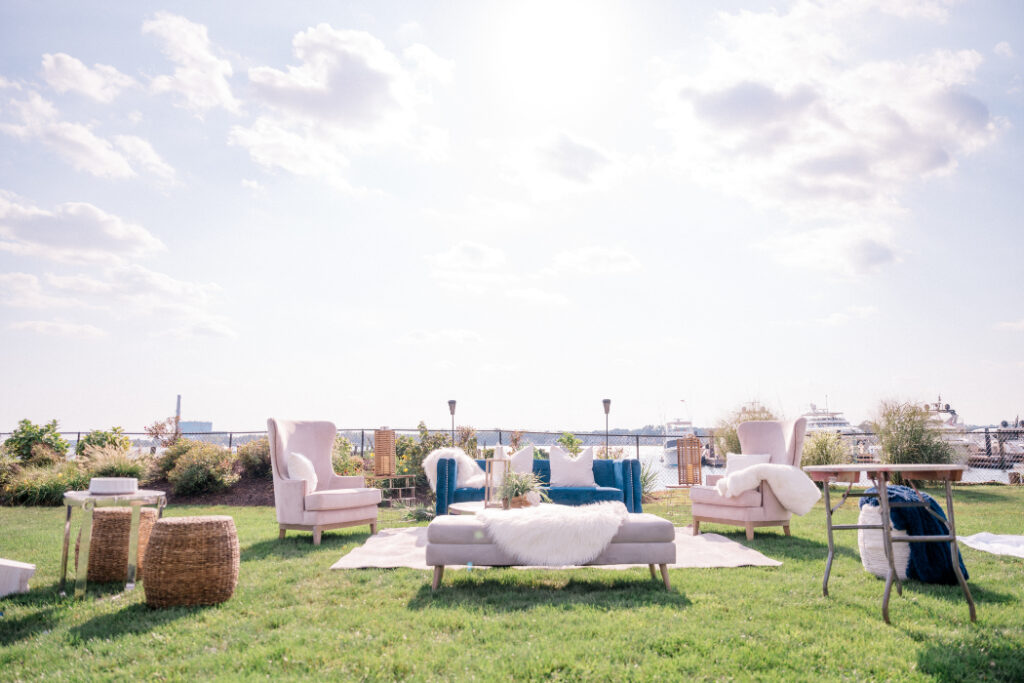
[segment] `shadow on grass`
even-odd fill
[[[349,532],[342,531],[324,531],[319,547],[312,544],[312,533],[292,532],[284,539],[275,538],[245,546],[241,549],[240,560],[244,562],[271,558],[284,559],[301,557],[327,549],[338,551],[347,546],[364,544],[370,536],[369,531]]]
[[[163,609],[154,609],[140,603],[128,606],[114,613],[101,615],[69,630],[70,639],[85,641],[96,639],[106,640],[120,636],[146,633],[156,627],[211,607],[175,607]]]
[[[445,608],[464,610],[468,605],[498,612],[519,612],[541,606],[573,609],[579,605],[605,610],[632,609],[642,606],[667,606],[682,608],[691,604],[688,598],[675,587],[667,591],[660,580],[640,579],[635,575],[616,577],[605,580],[571,578],[566,582],[560,574],[544,576],[537,571],[518,577],[519,570],[512,570],[515,574],[487,574],[501,570],[491,569],[473,572],[446,574],[444,581],[437,591],[431,591],[429,579],[408,603],[408,607],[415,610]]]
[[[1024,681],[1024,658],[1021,653],[1020,643],[1012,641],[1000,635],[972,633],[961,639],[935,641],[930,639],[924,649],[918,654],[917,667],[920,672],[942,682],[989,680],[1004,681]]]
[[[0,646],[8,646],[22,640],[30,638],[37,634],[54,628],[58,621],[57,607],[51,606],[33,612],[17,618],[3,618],[0,622]]]

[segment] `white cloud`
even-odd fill
[[[55,321],[32,320],[12,323],[8,325],[8,329],[19,331],[28,331],[51,336],[65,336],[79,338],[98,338],[106,335],[105,331],[91,324],[78,324]]]
[[[25,140],[37,139],[50,148],[76,169],[103,178],[128,178],[136,175],[128,160],[114,149],[110,142],[97,136],[87,127],[81,124],[60,121],[56,107],[33,91],[28,100],[11,102],[12,108],[21,119],[21,125],[6,123],[0,124],[0,131]]]
[[[155,18],[144,23],[142,29],[143,34],[152,34],[160,40],[162,51],[167,58],[177,65],[172,75],[156,76],[151,83],[151,89],[157,93],[175,93],[180,97],[183,107],[199,115],[212,108],[222,108],[233,113],[239,113],[241,109],[240,102],[234,97],[228,80],[233,72],[230,62],[216,55],[208,35],[206,26],[192,22],[183,17],[165,12],[158,12]]]
[[[494,247],[467,240],[459,242],[447,251],[426,257],[431,267],[431,275],[445,286],[468,289],[479,292],[510,277],[506,271],[506,258],[504,252]]]
[[[268,66],[254,67],[248,71],[256,101],[265,111],[250,126],[236,126],[230,131],[229,142],[247,149],[255,162],[267,168],[277,167],[297,175],[324,179],[342,189],[352,189],[347,176],[350,157],[372,146],[397,145],[414,150],[427,159],[443,158],[448,139],[443,131],[420,122],[417,108],[429,99],[429,84],[445,78],[450,64],[423,46],[413,46],[407,54],[412,66],[408,68],[382,42],[367,32],[335,29],[327,24],[319,24],[295,35],[291,44],[298,63],[283,70]]]
[[[15,82],[9,80],[2,76],[0,76],[0,89],[8,89],[21,90],[21,85]]]
[[[999,330],[1020,331],[1024,331],[1024,319],[1016,321],[1006,321],[1000,322],[995,325],[995,329]]]
[[[62,93],[70,91],[78,92],[99,102],[106,103],[112,102],[122,90],[136,84],[135,79],[122,73],[112,66],[97,64],[91,69],[77,59],[64,53],[44,54],[42,64],[44,80],[56,91]]]
[[[835,311],[826,316],[819,318],[815,321],[818,325],[829,326],[843,326],[852,322],[861,321],[874,315],[878,310],[872,306],[852,306],[840,311]]]
[[[37,208],[0,194],[0,250],[66,262],[104,262],[117,261],[140,256],[164,249],[163,243],[145,228],[129,222],[87,203],[70,202],[59,205],[52,211]]]
[[[431,79],[443,84],[451,84],[454,80],[455,65],[453,61],[442,58],[427,46],[417,42],[403,50],[403,55],[407,61],[411,63],[416,74],[426,79]]]
[[[0,305],[28,308],[46,308],[78,305],[79,302],[72,298],[55,296],[44,292],[38,277],[32,274],[16,272],[0,273]]]
[[[162,182],[166,184],[173,184],[176,179],[176,174],[174,169],[162,159],[149,142],[137,136],[119,135],[114,137],[114,142],[129,159]]]
[[[993,51],[996,55],[1006,58],[1014,58],[1015,53],[1011,45],[1006,41],[1002,41],[994,46]]]
[[[767,236],[760,245],[772,253],[778,261],[784,265],[804,268],[842,277],[857,276],[873,273],[890,264],[901,262],[900,253],[893,244],[892,230],[884,224],[852,224],[804,229]]]
[[[534,200],[556,200],[575,193],[605,190],[626,171],[624,165],[598,144],[563,131],[550,131],[537,136],[499,140],[485,140],[481,142],[482,153],[495,160],[506,181],[527,190]]]
[[[597,246],[585,246],[562,252],[556,255],[554,259],[554,267],[558,270],[570,270],[578,273],[595,275],[628,273],[639,269],[641,265],[638,259],[634,255],[623,249]]]
[[[866,271],[893,258],[892,225],[905,211],[901,201],[912,184],[932,176],[952,174],[959,159],[991,144],[1008,124],[968,91],[983,57],[972,50],[936,50],[901,60],[873,61],[862,58],[848,38],[878,18],[867,11],[872,9],[899,16],[945,21],[950,2],[898,2],[863,1],[842,3],[795,2],[788,12],[721,14],[719,39],[710,44],[705,68],[667,77],[656,95],[664,113],[661,124],[675,139],[678,166],[697,181],[759,205],[782,210],[796,221],[811,224],[810,241],[844,243],[852,248],[850,262],[837,266],[846,271]],[[882,224],[885,234],[856,239],[851,224]],[[786,250],[808,251],[784,237],[773,240]]]
[[[505,291],[506,297],[514,302],[532,307],[548,307],[553,308],[566,306],[571,302],[566,295],[560,293],[536,287],[513,287]]]

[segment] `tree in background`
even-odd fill
[[[418,425],[419,436],[418,440],[408,436],[399,436],[396,440],[397,474],[411,474],[416,475],[416,485],[418,492],[426,493],[430,492],[429,484],[422,467],[422,462],[429,453],[439,448],[450,447],[452,443],[449,434],[445,432],[430,432],[422,420]]]
[[[58,424],[56,419],[41,426],[33,424],[29,419],[24,419],[19,422],[18,426],[4,442],[4,449],[19,460],[28,464],[36,460],[63,460],[70,447],[69,443],[63,439],[58,431]]]
[[[574,456],[578,455],[582,450],[582,441],[570,432],[564,432],[556,441],[556,443],[569,453]]]
[[[178,421],[175,417],[169,417],[163,420],[159,420],[143,428],[147,435],[155,442],[157,446],[168,447],[173,445],[181,438],[181,434]]]
[[[728,453],[741,453],[741,448],[737,432],[737,426],[743,422],[754,421],[770,421],[779,419],[771,410],[754,401],[733,410],[726,418],[719,420],[718,424],[714,431],[716,451],[719,457],[726,457]]]
[[[112,427],[109,431],[97,430],[93,430],[81,438],[76,445],[75,452],[77,456],[82,456],[85,452],[86,447],[92,447],[103,449],[108,447],[125,452],[129,450],[131,446],[131,440],[124,432],[122,427]]]
[[[456,427],[456,445],[464,451],[468,455],[473,458],[478,457],[478,441],[475,428],[466,425]]]

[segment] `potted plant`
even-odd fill
[[[519,473],[511,471],[506,473],[501,485],[497,490],[504,509],[524,507],[538,504],[542,501],[551,501],[542,488],[542,480],[534,473]]]

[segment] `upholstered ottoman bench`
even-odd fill
[[[526,564],[505,551],[491,540],[482,521],[474,516],[464,515],[446,515],[435,518],[427,528],[426,565],[434,567],[432,589],[438,589],[446,565],[503,566],[522,566]],[[676,561],[675,531],[670,521],[647,513],[630,513],[610,542],[598,556],[585,565],[648,564],[652,579],[656,578],[654,565],[658,565],[666,589],[670,588],[668,566]]]

